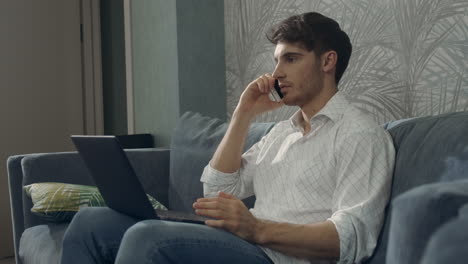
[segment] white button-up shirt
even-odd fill
[[[256,194],[255,206],[250,210],[255,217],[272,221],[299,224],[315,223],[330,220],[335,224],[340,240],[340,263],[359,263],[373,252],[383,223],[384,209],[389,199],[395,151],[390,135],[369,117],[350,104],[345,95],[338,91],[329,101],[311,120],[311,131],[305,135],[301,123],[303,118],[300,110],[289,119],[276,124],[269,133],[242,155],[241,169],[234,173],[223,173],[207,165],[201,178],[204,185],[204,196],[214,196],[219,191],[229,193],[241,199]],[[310,263],[267,248],[263,248],[267,255],[276,263]]]

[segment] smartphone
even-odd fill
[[[275,79],[274,89],[270,90],[271,97],[275,100],[274,101],[280,102],[283,97],[283,93],[282,95],[281,89],[279,85],[279,83],[277,79]]]

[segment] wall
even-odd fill
[[[171,129],[174,125],[179,114],[178,68],[177,39],[176,1],[157,0],[131,1],[132,36],[133,56],[133,75],[135,126],[135,130],[140,133],[154,133],[157,145],[168,145]]]
[[[84,118],[81,61],[80,22],[80,10],[79,1],[46,0],[39,2],[31,0],[0,1],[0,118],[1,122],[0,137],[0,258],[13,255],[13,244],[7,180],[6,161],[8,156],[27,153],[67,151],[74,149],[68,135],[84,133]]]
[[[207,115],[225,118],[226,114],[225,92],[224,41],[223,12],[224,8],[223,1],[211,0],[196,0],[158,1],[143,0],[131,2],[131,13],[134,107],[135,129],[137,133],[154,133],[157,146],[169,146],[172,131],[180,115],[187,111],[196,111]]]
[[[155,135],[159,146],[169,146],[171,130],[176,123],[179,115],[188,110],[197,111],[222,118],[231,115],[245,86],[261,74],[272,71],[274,67],[273,53],[274,47],[265,39],[265,32],[272,25],[291,15],[309,11],[318,11],[337,20],[350,37],[353,45],[353,54],[348,68],[338,88],[351,96],[352,102],[362,109],[371,113],[379,123],[402,118],[468,110],[468,82],[466,46],[462,45],[467,38],[467,17],[462,15],[468,10],[466,1],[454,0],[447,1],[361,0],[350,0],[345,3],[331,0],[312,1],[268,0],[212,1],[179,0],[175,1],[133,1],[132,6],[135,124],[137,132],[149,132]],[[287,119],[298,108],[284,107],[259,117],[256,121],[277,121]]]
[[[417,116],[432,115],[447,112],[468,110],[468,51],[465,44],[468,38],[468,2],[464,0],[450,0],[446,1],[432,0],[423,1],[391,0],[355,0],[345,1],[323,0],[319,1],[263,0],[241,0],[237,1],[225,1],[227,112],[231,115],[244,88],[250,81],[265,73],[274,71],[273,53],[274,47],[265,39],[265,32],[272,25],[291,15],[311,11],[317,11],[337,20],[350,37],[353,47],[353,53],[348,68],[338,88],[350,95],[353,102],[360,108],[373,114],[376,120],[381,123],[394,119]],[[268,113],[258,118],[259,121],[275,121],[287,119],[297,108],[284,107],[276,111]]]
[[[126,91],[125,58],[124,20],[123,18],[123,0],[100,0],[101,29],[102,65],[103,99],[104,113],[104,134],[114,134],[118,135],[127,134],[127,124]]]
[[[224,67],[225,63],[224,48],[224,18],[223,14],[224,6],[223,1],[213,0],[177,0],[177,36],[179,65],[179,80],[180,114],[189,111],[196,111],[206,115],[222,119],[226,119],[226,106],[225,71]]]

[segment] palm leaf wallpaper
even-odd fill
[[[377,122],[382,123],[392,120],[410,117],[432,115],[448,112],[468,110],[468,0],[321,0],[311,1],[275,0],[225,0],[226,70],[227,96],[227,112],[231,115],[245,86],[252,80],[265,73],[271,73],[274,68],[273,52],[275,47],[264,36],[270,26],[291,15],[311,11],[319,12],[336,20],[349,36],[353,45],[353,52],[348,68],[339,85],[339,89],[349,94],[354,104],[361,109],[371,113]],[[266,122],[283,120],[288,118],[298,109],[294,107],[284,107],[258,117],[257,121]]]

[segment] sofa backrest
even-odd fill
[[[389,233],[391,214],[391,201],[399,195],[413,188],[424,184],[437,182],[450,181],[466,178],[468,178],[468,112],[459,112],[433,116],[417,118],[401,122],[395,126],[391,123],[386,126],[393,139],[396,152],[395,166],[394,170],[392,188],[391,199],[388,206],[383,229],[382,229],[376,249],[372,257],[364,263],[371,264],[380,264],[385,263],[385,258]]]
[[[203,197],[203,187],[200,178],[204,168],[208,164],[227,129],[228,124],[220,119],[207,117],[197,113],[188,112],[181,116],[172,136],[171,143],[170,162],[169,195],[169,208],[173,210],[187,212],[193,212],[192,205],[197,198]],[[245,143],[244,149],[245,151],[267,134],[275,123],[253,123],[249,130],[248,136]],[[253,198],[251,198],[245,203],[249,206],[253,205]]]

